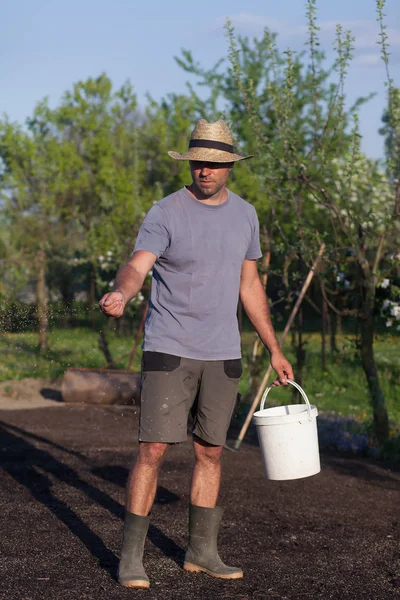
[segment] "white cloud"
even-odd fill
[[[353,63],[357,65],[364,66],[374,66],[378,65],[382,63],[382,59],[380,54],[378,53],[374,53],[376,54],[368,54],[360,55],[355,57]]]

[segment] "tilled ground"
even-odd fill
[[[122,589],[115,580],[120,545],[125,481],[137,447],[137,417],[134,408],[112,407],[59,406],[32,410],[4,411],[0,412],[0,524],[0,599],[12,600],[128,599],[137,597],[163,600],[232,599],[329,600],[382,600],[400,598],[400,473],[385,465],[366,460],[323,454],[321,474],[307,479],[282,482],[265,481],[260,452],[251,432],[239,453],[224,451],[223,482],[219,504],[226,509],[219,537],[220,554],[226,563],[243,567],[244,580],[221,581],[202,574],[187,573],[182,568],[186,538],[190,478],[193,461],[190,441],[170,449],[161,474],[146,547],[145,566],[151,580],[150,591]]]

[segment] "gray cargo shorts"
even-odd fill
[[[142,361],[142,380],[139,440],[145,442],[178,443],[187,440],[188,415],[191,410],[193,421],[192,433],[206,442],[219,446],[224,445],[228,428],[236,405],[238,384],[242,371],[241,359],[205,361],[185,358],[160,352],[144,351]]]

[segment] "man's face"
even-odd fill
[[[206,198],[216,195],[220,190],[224,188],[228,178],[229,173],[233,166],[233,163],[219,163],[195,161],[190,161],[190,166],[194,187]]]

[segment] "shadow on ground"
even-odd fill
[[[54,478],[81,492],[89,499],[122,520],[124,516],[124,507],[98,487],[86,481],[72,468],[65,462],[55,458],[49,450],[54,447],[67,455],[74,455],[82,460],[86,459],[81,453],[77,453],[37,435],[28,432],[23,429],[0,422],[0,446],[7,448],[7,462],[0,462],[0,467],[18,483],[28,489],[34,498],[48,509],[70,529],[71,533],[78,537],[100,564],[115,576],[118,559],[104,544],[100,538],[90,529],[70,506],[55,496],[52,491]],[[151,524],[149,528],[149,538],[164,554],[177,560],[182,565],[184,550],[155,526]],[[97,476],[122,486],[126,484],[129,469],[121,467],[105,467],[91,470]],[[161,486],[157,489],[156,503],[164,504],[178,501],[180,497]],[[40,449],[30,442],[34,441],[47,445],[48,449]]]
[[[145,566],[152,582],[146,598],[167,600],[272,599],[392,600],[400,597],[399,510],[400,474],[373,461],[322,453],[322,473],[302,480],[271,482],[265,480],[260,453],[252,431],[238,452],[224,452],[220,504],[226,509],[219,537],[220,554],[226,562],[244,567],[245,579],[229,582],[183,571],[182,563],[187,534],[188,493],[193,459],[189,441],[171,448],[161,474],[146,547]],[[137,416],[134,411],[121,407],[105,408],[81,406],[67,406],[33,410],[3,411],[0,426],[0,454],[1,552],[5,559],[0,564],[1,582],[0,599],[69,600],[74,598],[104,600],[136,597],[137,592],[121,588],[115,580],[120,545],[125,483],[137,445]]]

